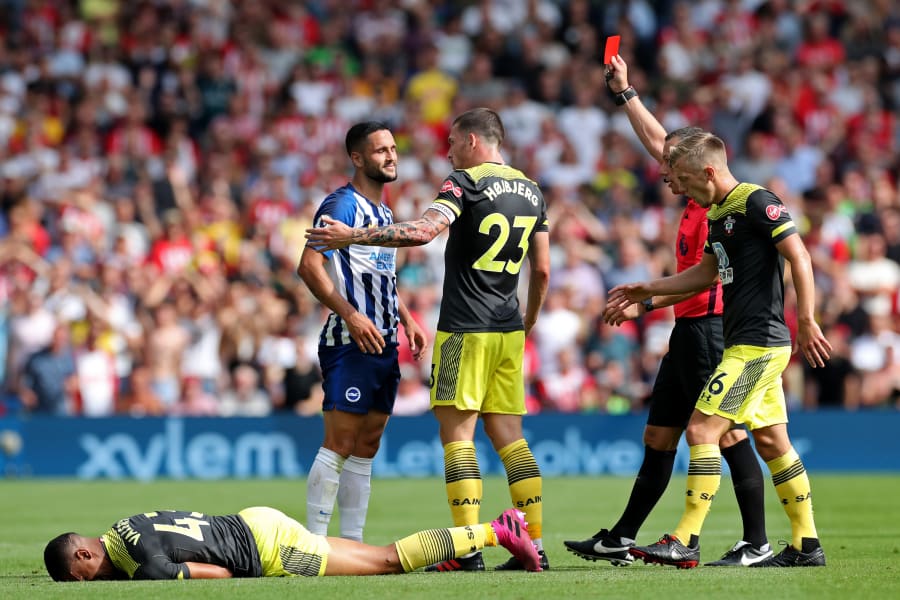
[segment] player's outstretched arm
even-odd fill
[[[643,303],[631,304],[624,307],[619,307],[613,308],[608,306],[603,313],[603,321],[610,325],[618,326],[627,321],[636,319],[646,314],[647,310]],[[654,310],[671,306],[697,295],[691,291],[691,293],[671,295],[651,296],[652,306]]]
[[[625,112],[633,129],[648,152],[658,162],[663,161],[663,150],[667,133],[662,125],[641,101],[639,96],[635,96],[625,102],[624,107]],[[614,94],[620,94],[630,86],[628,80],[627,65],[620,55],[615,55],[610,58],[608,88]]]
[[[450,225],[448,220],[442,213],[429,208],[421,218],[415,221],[402,222],[375,228],[352,228],[329,217],[321,217],[325,227],[307,228],[305,236],[316,250],[320,251],[338,249],[354,244],[390,247],[402,247],[423,245],[429,243]]]
[[[685,294],[695,293],[712,285],[718,277],[718,271],[716,259],[712,254],[704,254],[701,262],[675,275],[646,282],[619,285],[610,290],[607,303],[607,311],[623,311],[630,305],[655,296]]]
[[[227,568],[216,565],[206,563],[186,562],[185,565],[189,570],[191,579],[209,579],[232,578],[233,574]]]
[[[798,233],[792,234],[780,241],[776,246],[779,252],[791,264],[791,274],[797,298],[798,326],[796,349],[800,351],[811,367],[824,367],[825,361],[829,359],[832,347],[814,318],[814,278],[810,256]]]

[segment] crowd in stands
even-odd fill
[[[0,0],[0,353],[1,413],[31,412],[65,415],[266,415],[278,410],[317,415],[322,401],[316,349],[325,314],[295,273],[305,230],[324,195],[348,181],[351,167],[342,142],[350,124],[374,118],[390,124],[400,147],[399,180],[385,187],[396,221],[419,217],[451,168],[446,158],[447,125],[455,114],[477,105],[497,109],[506,124],[505,158],[541,184],[550,210],[553,268],[546,308],[528,341],[526,363],[531,412],[640,412],[674,322],[670,308],[614,328],[599,319],[611,286],[673,272],[676,230],[683,202],[660,182],[657,168],[606,91],[602,55],[605,36],[619,33],[630,81],[667,130],[697,124],[726,140],[735,176],[770,188],[785,201],[815,261],[818,318],[835,351],[826,369],[810,370],[797,358],[784,376],[790,407],[900,408],[900,110],[900,5],[890,0],[469,0],[133,0]],[[443,244],[400,250],[397,274],[404,300],[426,331],[434,333],[441,293]],[[426,412],[428,364],[415,364],[406,348],[396,415]],[[791,325],[795,307],[788,277],[786,315]]]

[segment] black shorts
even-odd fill
[[[724,347],[722,319],[717,316],[706,317],[678,319],[671,333],[668,352],[662,359],[649,401],[649,413],[646,424],[656,426],[686,428],[696,402],[707,380],[721,360]]]

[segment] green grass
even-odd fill
[[[611,526],[621,511],[633,481],[626,478],[562,478],[545,480],[545,543],[552,569],[545,573],[458,573],[348,578],[344,577],[171,582],[99,582],[79,584],[54,584],[43,571],[42,556],[43,544],[57,534],[71,529],[87,535],[101,534],[119,517],[155,509],[174,508],[222,514],[259,504],[274,506],[304,521],[304,481],[83,482],[68,480],[0,481],[0,598],[154,598],[281,598],[289,594],[320,599],[377,598],[488,598],[500,600],[523,598],[715,598],[754,597],[831,599],[900,597],[900,479],[896,476],[829,475],[812,474],[817,523],[829,565],[823,569],[724,569],[702,568],[686,571],[637,563],[627,569],[586,562],[564,551],[562,540],[585,538],[601,527]],[[447,525],[450,520],[441,480],[375,480],[366,533],[368,543],[385,544],[418,529]],[[727,477],[703,529],[703,561],[717,559],[740,535],[740,521]],[[649,543],[675,526],[682,509],[683,478],[676,478],[639,535],[638,543]],[[483,519],[493,518],[509,503],[504,479],[486,479]],[[769,541],[789,538],[789,524],[769,486],[766,497]],[[490,548],[484,552],[488,565],[498,564],[508,557],[502,549]]]

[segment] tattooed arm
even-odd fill
[[[435,209],[428,209],[421,218],[415,221],[402,222],[376,228],[352,228],[327,216],[322,216],[321,221],[325,226],[306,229],[305,236],[316,250],[321,251],[339,249],[354,244],[390,247],[400,247],[426,245],[451,224],[445,215]]]

